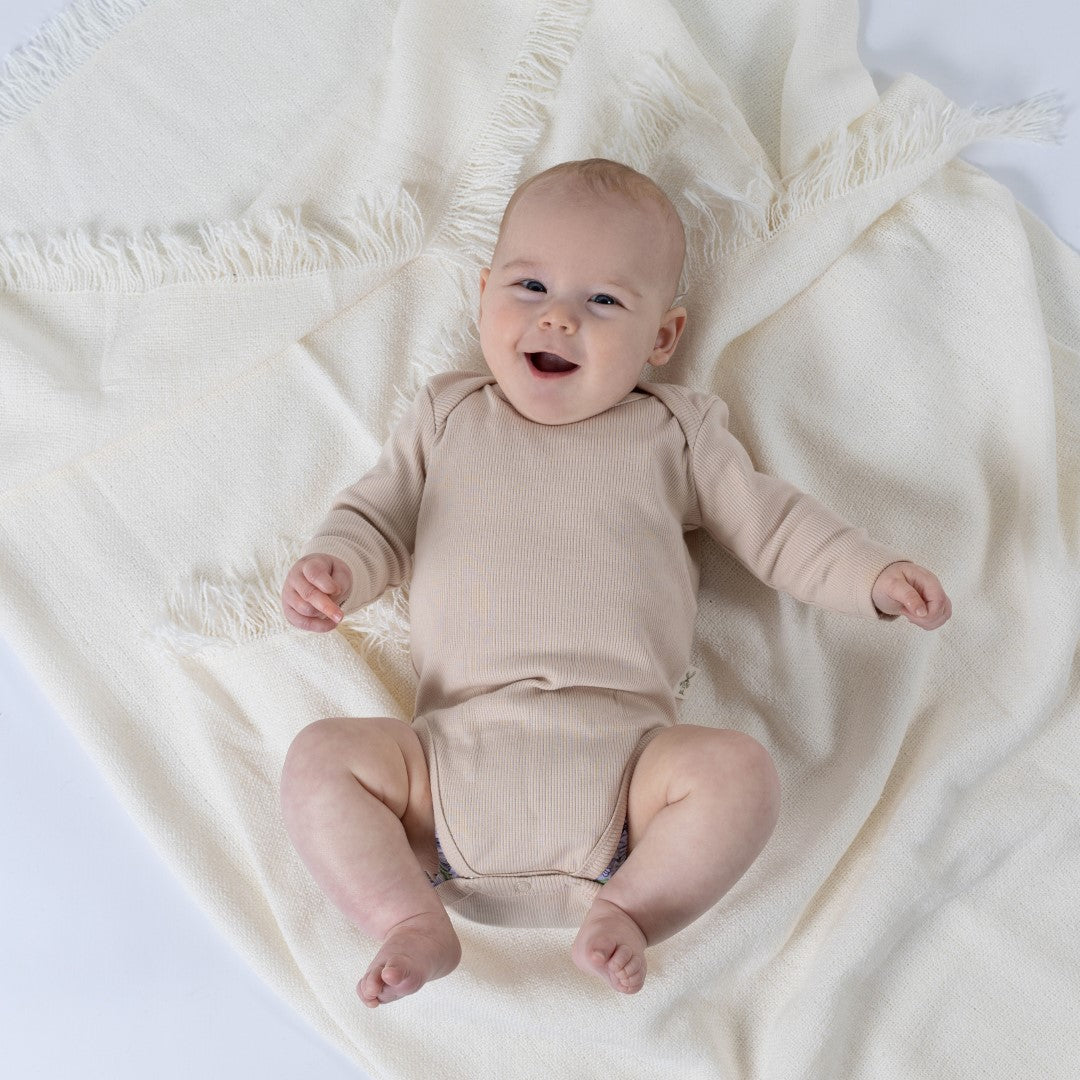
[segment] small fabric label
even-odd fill
[[[698,669],[690,667],[677,687],[675,697],[682,700],[685,696],[690,683],[693,677],[698,673]]]

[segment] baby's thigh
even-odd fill
[[[779,779],[767,749],[750,736],[740,731],[677,723],[656,735],[642,753],[631,776],[628,797],[629,849],[634,850],[656,813],[671,803],[679,801],[696,789],[711,796],[717,793],[742,791],[745,803],[778,804]]]
[[[348,772],[369,792],[385,804],[401,821],[411,848],[422,861],[434,862],[435,828],[427,761],[421,742],[412,726],[392,717],[333,717],[315,721],[298,734],[289,749],[282,778],[284,798],[290,786],[300,788],[322,783],[328,774]]]

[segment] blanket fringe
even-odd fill
[[[589,7],[583,0],[549,0],[541,3],[519,54],[509,72],[496,112],[485,127],[450,199],[436,239],[436,246],[445,257],[479,267],[494,247],[503,210],[521,179],[526,158],[539,142],[546,128],[545,104],[555,88],[581,34]]]
[[[681,128],[695,117],[701,117],[715,124],[715,119],[701,96],[694,93],[687,80],[668,54],[645,58],[627,81],[620,124],[599,146],[597,155],[622,162],[657,180],[657,167],[665,149]],[[687,235],[687,250],[673,305],[684,303],[688,291],[690,270],[694,264],[693,236]],[[667,194],[682,216],[679,192],[667,190]],[[732,191],[730,205],[733,210],[745,201]],[[729,124],[721,123],[718,130],[730,136]],[[757,208],[752,204],[745,204],[749,212]]]
[[[648,175],[655,171],[654,165],[673,136],[695,114],[710,115],[703,102],[693,92],[670,56],[665,55],[644,57],[626,81],[622,98],[620,124],[598,146],[598,156],[619,161]]]
[[[430,323],[425,337],[418,340],[409,361],[405,386],[395,386],[395,400],[390,413],[393,424],[397,423],[431,377],[449,371],[472,371],[478,375],[488,373],[488,368],[483,359],[474,312],[477,301],[474,274],[467,272],[458,264],[439,259],[437,264],[446,275],[445,287],[447,294],[444,320]]]
[[[145,632],[145,638],[162,653],[187,657],[208,649],[240,646],[291,631],[281,608],[281,589],[290,567],[299,559],[304,542],[291,538],[278,537],[273,554],[263,557],[255,556],[248,568],[217,567],[213,576],[197,575],[177,586],[166,599],[164,617]],[[337,628],[363,658],[376,659],[386,651],[409,651],[408,583],[404,583],[343,620]]]
[[[883,96],[879,105],[849,126],[840,128],[821,144],[805,168],[783,180],[779,191],[754,209],[748,192],[731,192],[701,177],[681,193],[691,212],[688,224],[702,235],[703,261],[696,271],[749,244],[766,241],[806,213],[908,167],[922,165],[928,170],[949,160],[968,145],[982,139],[1004,137],[1060,143],[1065,115],[1058,91],[1046,92],[1011,106],[986,108],[958,106],[920,78],[909,74],[898,79]]]
[[[44,23],[31,39],[4,58],[0,76],[0,132],[12,125],[48,95],[56,84],[76,70],[121,28],[146,7],[150,0],[78,0]]]
[[[395,267],[417,256],[424,245],[420,207],[405,189],[361,194],[353,213],[318,225],[304,222],[304,206],[269,208],[247,217],[223,222],[203,222],[196,226],[199,239],[193,242],[174,231],[143,231],[141,235],[106,233],[93,237],[83,228],[48,235],[40,242],[28,234],[0,235],[0,289],[14,291],[26,290],[139,292],[168,284],[248,280],[306,274],[338,267]]]
[[[601,144],[598,155],[621,161],[655,178],[669,144],[678,138],[681,128],[699,119],[711,135],[725,136],[734,146],[737,142],[729,120],[718,118],[706,91],[695,93],[688,79],[668,53],[644,58],[626,84],[620,127]],[[709,185],[719,200],[704,216],[687,191],[666,191],[685,223],[698,210],[705,232],[688,230],[686,256],[673,304],[684,303],[690,283],[705,267],[701,247],[715,244],[707,239],[720,228],[724,235],[758,235],[766,225],[767,204],[778,192],[767,170],[761,162],[747,162],[754,175],[744,192],[729,185]]]

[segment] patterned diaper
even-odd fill
[[[593,879],[602,884],[607,882],[627,858],[628,850],[628,819],[624,824],[616,853],[607,867],[597,878]],[[439,871],[437,876],[433,877],[428,873],[429,881],[435,886],[444,881],[460,876],[449,864],[442,849],[437,833],[435,839],[439,862]]]

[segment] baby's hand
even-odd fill
[[[344,614],[335,602],[336,597],[345,595],[351,589],[352,575],[347,565],[341,560],[327,554],[311,554],[297,561],[287,574],[282,593],[282,606],[287,622],[301,629],[321,632],[333,629]]]
[[[872,588],[872,599],[879,612],[890,615],[901,613],[916,625],[928,630],[940,627],[951,615],[951,603],[935,575],[928,570],[909,561],[903,561],[891,564],[881,571]]]

